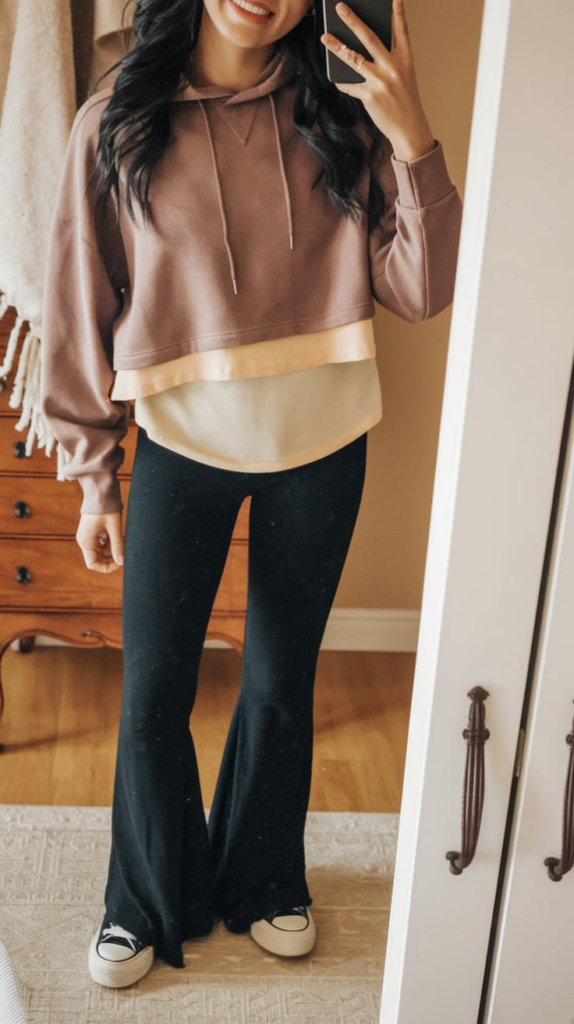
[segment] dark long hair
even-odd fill
[[[133,152],[126,175],[126,206],[135,223],[133,197],[138,201],[145,223],[149,222],[149,184],[155,166],[167,147],[170,136],[170,115],[176,104],[174,97],[184,79],[190,81],[194,46],[198,36],[204,0],[138,0],[133,17],[134,44],[127,54],[105,71],[92,88],[90,95],[98,90],[103,79],[121,64],[112,94],[101,117],[96,169],[96,197],[104,212],[112,188],[119,207],[118,166]],[[365,163],[374,169],[382,147],[382,135],[369,116],[360,100],[340,91],[326,77],[324,48],[319,37],[324,30],[320,0],[315,0],[315,17],[305,17],[286,35],[277,41],[276,48],[286,54],[295,69],[294,121],[296,134],[321,158],[323,165],[314,185],[321,181],[328,196],[344,213],[356,220],[366,211],[369,232],[378,223],[385,210],[384,193],[372,175],[366,206],[357,188]],[[360,123],[367,129],[368,146],[352,127]],[[127,0],[122,12],[122,33],[126,32],[124,21],[126,9],[133,0]]]

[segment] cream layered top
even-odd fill
[[[372,318],[321,331],[237,347],[196,352],[167,362],[135,370],[117,371],[110,399],[135,399],[134,418],[152,440],[181,454],[216,467],[247,472],[260,472],[291,468],[322,457],[349,443],[382,419],[382,402]]]

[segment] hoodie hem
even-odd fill
[[[162,361],[186,355],[192,352],[234,347],[246,344],[283,338],[293,334],[324,330],[350,323],[356,320],[375,316],[375,307],[372,299],[367,302],[347,307],[334,313],[259,325],[253,328],[238,329],[231,332],[217,332],[196,336],[161,346],[141,350],[131,355],[119,355],[114,351],[113,370],[120,370],[150,366]],[[157,356],[161,353],[161,359],[156,358],[149,362],[141,362],[150,355]]]

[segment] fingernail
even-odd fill
[[[348,15],[350,13],[350,9],[343,3],[339,1],[336,6],[338,13],[344,16]]]
[[[120,565],[124,563],[124,559],[123,555],[118,555],[116,559],[117,564],[121,564]]]

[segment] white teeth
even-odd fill
[[[247,0],[233,0],[234,3],[242,8],[255,14],[260,15],[268,16],[271,14],[266,10],[247,2]]]

